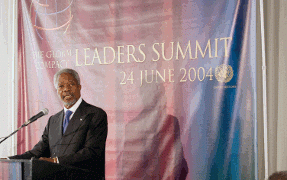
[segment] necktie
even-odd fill
[[[65,132],[69,122],[69,118],[73,112],[69,110],[67,110],[65,116],[63,124],[63,135]]]

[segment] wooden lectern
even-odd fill
[[[40,160],[14,160],[16,159],[10,160],[2,160],[1,158],[0,163],[0,179],[3,180],[44,180],[42,179],[49,180],[62,180],[91,179],[89,178],[91,174],[88,170],[86,170],[73,167],[65,166]]]

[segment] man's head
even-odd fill
[[[269,176],[268,180],[287,180],[287,171],[280,171],[278,172],[273,173],[271,176]]]
[[[68,109],[74,105],[81,96],[80,90],[81,91],[80,79],[78,74],[75,70],[71,69],[63,69],[59,71],[54,75],[54,85],[57,90],[58,95],[61,100],[64,104],[64,106]]]

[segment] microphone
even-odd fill
[[[22,128],[35,121],[39,118],[43,116],[48,114],[49,110],[46,108],[42,110],[39,112],[39,113],[32,117],[26,122],[16,130],[6,137],[0,141],[0,144],[8,138],[17,132]]]
[[[31,123],[35,121],[41,117],[48,114],[49,110],[46,108],[42,110],[37,114],[32,117],[22,125],[22,127],[26,126]]]

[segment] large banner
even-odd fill
[[[158,180],[181,179],[198,180],[213,179],[257,179],[256,144],[256,92],[255,1],[249,0],[60,0],[18,0],[18,125],[22,124],[30,117],[44,108],[49,108],[49,114],[20,131],[17,136],[18,153],[22,153],[32,148],[39,140],[49,117],[64,108],[53,84],[53,76],[60,68],[73,68],[80,74],[83,100],[104,109],[108,116],[108,134],[106,146],[106,180],[133,179]]]

